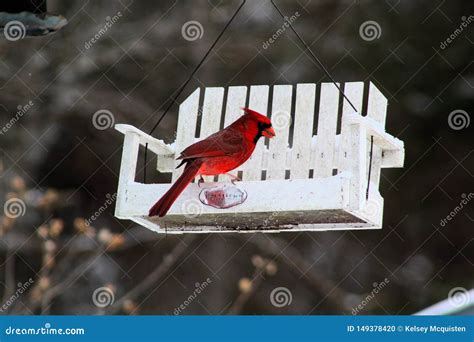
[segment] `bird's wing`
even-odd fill
[[[227,129],[218,132],[201,141],[189,146],[183,151],[178,159],[184,159],[182,160],[204,157],[208,157],[231,156],[242,152],[244,141],[242,134],[237,131]]]

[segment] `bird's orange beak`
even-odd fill
[[[264,130],[263,130],[262,134],[264,137],[271,138],[275,137],[276,134],[273,128],[271,127],[268,128]]]

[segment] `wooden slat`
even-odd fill
[[[290,179],[306,179],[309,177],[311,150],[311,141],[313,134],[314,112],[315,108],[316,88],[316,84],[298,84],[296,93],[295,114],[294,125],[293,142],[291,160]]]
[[[200,89],[198,88],[180,105],[175,145],[176,157],[188,146],[195,142],[195,136],[198,112],[199,108]],[[173,181],[181,175],[183,168],[173,170]],[[175,164],[178,165],[180,161],[176,161]]]
[[[219,131],[222,113],[222,109],[224,92],[224,88],[211,87],[205,89],[205,94],[202,113],[201,127],[199,136],[199,140],[205,139],[212,134]],[[214,180],[214,176],[207,176],[202,178],[204,178],[206,182],[211,182]]]
[[[139,133],[134,132],[127,132],[125,135],[122,155],[120,173],[117,194],[117,198],[115,210],[115,215],[121,218],[126,217],[127,205],[127,192],[129,185],[135,182],[140,139]]]
[[[225,127],[232,123],[244,114],[241,108],[245,107],[246,103],[247,91],[247,87],[243,86],[236,87],[229,87],[228,90],[226,109],[224,125]]]
[[[285,179],[285,173],[286,153],[289,143],[289,131],[291,123],[292,85],[276,85],[273,89],[273,94],[272,113],[271,120],[276,133],[276,136],[270,140],[268,166],[266,179],[270,180],[281,179]]]
[[[262,140],[261,138],[251,158],[247,162],[242,165],[243,176],[242,179],[248,181],[261,180],[262,165],[263,159],[263,154],[265,147],[263,138]],[[263,86],[252,86],[250,89],[249,108],[258,112],[264,115],[267,115],[268,105],[269,87],[265,85]]]
[[[357,126],[351,125],[344,118],[354,114],[355,112],[351,105],[344,99],[343,106],[343,112],[341,126],[340,151],[338,168],[340,172],[349,171],[351,174],[351,187],[349,203],[352,208],[357,209],[362,208],[362,205],[365,200],[365,189],[367,185],[366,174],[367,167],[366,163],[367,157],[367,139],[364,126],[359,130]],[[345,83],[344,92],[356,108],[360,116],[362,106],[364,85],[363,82]]]
[[[318,118],[317,138],[314,172],[313,174],[314,178],[322,178],[332,176],[332,172],[336,163],[335,158],[336,139],[339,101],[339,91],[335,85],[331,83],[322,83],[321,85],[320,106]]]
[[[384,127],[385,127],[387,109],[388,101],[384,95],[380,91],[371,81],[369,87],[369,91],[368,106],[367,115],[373,119],[378,122]]]
[[[220,127],[222,112],[223,97],[224,93],[224,88],[213,88],[206,88],[204,100],[203,104],[201,126],[199,140],[205,139],[210,135],[218,131]]]
[[[226,108],[224,124],[224,127],[226,127],[232,123],[244,114],[243,110],[240,108],[245,107],[246,103],[247,91],[247,87],[243,86],[237,86],[233,87],[229,87],[228,90]],[[229,176],[221,175],[218,180],[221,181],[225,181],[229,180]],[[236,175],[239,170],[234,170],[230,172]]]
[[[375,85],[371,82],[369,85],[369,96],[368,101],[367,116],[373,119],[379,123],[384,129],[385,127],[387,108],[388,101]],[[372,163],[371,180],[376,186],[377,190],[380,182],[381,169],[382,159],[382,150],[379,146],[374,146],[373,151]]]

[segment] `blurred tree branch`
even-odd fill
[[[255,267],[251,280],[247,278],[242,278],[239,282],[239,287],[240,293],[232,305],[229,309],[227,313],[229,315],[240,315],[245,305],[252,296],[258,289],[262,283],[265,279],[263,274],[266,273],[269,275],[274,275],[277,269],[276,265],[273,260],[265,259],[257,255],[252,257],[252,262]]]
[[[293,247],[288,245],[288,243],[284,240],[279,238],[263,236],[262,234],[257,234],[250,242],[257,246],[262,253],[270,255],[286,264],[291,271],[297,276],[301,276],[301,270],[307,270],[303,277],[313,289],[315,289],[321,296],[326,298],[331,301],[331,304],[336,311],[342,312],[348,310],[343,300],[347,294],[344,290],[337,286],[334,282],[319,275],[311,270],[313,265],[306,259]],[[281,258],[282,251],[284,251],[286,258]]]
[[[129,291],[106,310],[105,313],[109,315],[118,313],[123,307],[124,303],[128,300],[134,300],[152,288],[161,278],[165,276],[174,265],[182,258],[186,251],[190,248],[197,237],[196,235],[188,235],[176,245],[171,252],[164,256],[163,261],[157,265],[156,269],[151,273],[136,286]]]

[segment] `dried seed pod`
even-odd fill
[[[50,225],[49,234],[52,238],[56,238],[60,236],[60,235],[64,229],[64,221],[60,219],[54,219],[50,221]]]
[[[106,244],[108,244],[112,241],[113,235],[109,229],[107,228],[103,228],[99,230],[98,237],[99,242]]]
[[[252,263],[255,267],[260,269],[264,267],[265,265],[265,261],[262,257],[258,255],[253,255],[251,259]]]
[[[47,226],[45,225],[41,225],[37,230],[37,232],[38,236],[44,239],[47,239],[48,237],[49,230]]]
[[[57,247],[55,242],[51,240],[46,240],[44,243],[44,248],[47,253],[54,253],[56,251]]]
[[[243,293],[249,293],[252,289],[252,281],[248,278],[243,278],[239,280],[239,290]]]
[[[107,249],[110,250],[115,250],[120,247],[125,243],[125,239],[123,235],[121,234],[113,234],[112,237],[111,241],[108,244]]]
[[[25,191],[26,187],[26,183],[25,183],[24,179],[18,176],[15,176],[11,181],[11,187],[16,191],[21,192]]]
[[[85,219],[83,218],[76,218],[73,224],[76,231],[80,234],[86,234],[88,230],[88,226]]]
[[[139,308],[137,304],[133,301],[129,299],[128,299],[124,301],[123,308],[124,312],[129,315],[134,315],[138,313]]]
[[[277,273],[278,269],[278,268],[277,264],[273,261],[269,261],[271,262],[268,262],[265,268],[266,273],[271,276],[273,276]]]
[[[41,276],[38,282],[38,288],[43,291],[48,289],[50,287],[51,283],[50,278],[48,277],[43,276],[42,278]]]

